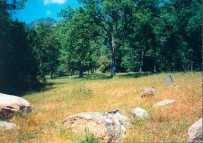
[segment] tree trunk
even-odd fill
[[[143,72],[143,66],[144,54],[144,49],[142,47],[141,52],[140,63],[140,67],[139,72]]]
[[[157,71],[156,64],[154,64],[153,72],[156,73]]]
[[[91,70],[91,74],[92,74],[96,71],[95,70],[93,67]]]
[[[80,69],[79,74],[79,78],[82,78],[84,74],[84,68],[82,63],[80,63]]]
[[[50,78],[53,79],[54,79],[54,75],[52,71],[50,74]]]
[[[193,62],[191,60],[190,69],[191,73],[193,70]]]
[[[117,56],[115,56],[116,52],[115,54],[116,46],[116,42],[114,37],[112,36],[111,40],[112,46],[112,59],[111,72],[111,76],[115,76],[116,72],[116,61],[115,57]]]

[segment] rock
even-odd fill
[[[203,130],[202,125],[202,118],[200,119],[191,126],[188,130],[188,142],[191,143],[203,143],[203,133],[202,128]]]
[[[163,106],[170,105],[176,102],[175,100],[171,99],[167,99],[163,100],[155,104],[154,106],[157,107]]]
[[[151,87],[146,87],[142,89],[141,93],[141,97],[143,97],[154,96],[156,92],[155,88]]]
[[[88,133],[92,134],[97,138],[103,142],[106,143],[117,143],[121,142],[122,138],[126,135],[126,129],[130,127],[130,123],[127,117],[122,114],[117,110],[110,112],[87,112],[79,113],[75,115],[67,117],[64,122],[64,125],[71,130],[76,133],[85,133],[85,131],[88,131]]]
[[[136,118],[145,119],[149,117],[149,116],[148,112],[144,109],[139,107],[135,108],[134,107],[131,111],[131,113],[135,119]]]
[[[164,79],[164,83],[168,86],[172,85],[174,81],[174,79],[172,75],[167,75]]]
[[[16,124],[4,121],[0,121],[0,129],[10,130],[11,129],[15,129],[16,128]]]
[[[32,109],[30,103],[24,99],[23,98],[11,95],[4,94],[0,93],[0,118],[3,119],[8,119],[12,117],[16,113],[26,113],[31,112]]]

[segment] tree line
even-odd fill
[[[13,21],[9,11],[23,7],[24,0],[15,1],[14,6],[7,7],[9,1],[1,0],[0,4],[0,89],[7,89],[11,90],[32,88],[42,82],[46,81],[47,76],[53,78],[57,76],[78,74],[81,78],[85,73],[104,72],[110,72],[112,77],[119,72],[151,72],[174,71],[186,71],[201,70],[202,53],[201,51],[202,41],[201,32],[202,4],[201,0],[79,0],[80,7],[76,8],[67,8],[61,11],[59,15],[62,19],[57,22],[38,23],[31,26],[26,25],[18,21]]]

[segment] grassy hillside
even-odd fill
[[[21,127],[16,132],[12,131],[0,132],[0,143],[26,143],[75,143],[80,139],[79,135],[75,135],[63,127],[62,123],[65,117],[80,112],[93,111],[110,111],[113,109],[120,109],[124,114],[128,115],[131,108],[139,106],[145,108],[150,114],[150,119],[144,121],[140,120],[135,120],[133,123],[133,128],[129,130],[128,134],[123,143],[150,142],[186,142],[187,136],[187,130],[190,125],[201,117],[202,105],[202,98],[201,75],[200,73],[177,73],[173,74],[175,81],[174,86],[167,86],[162,79],[168,74],[162,74],[139,77],[121,75],[111,79],[106,78],[90,79],[80,79],[67,77],[49,81],[50,86],[40,92],[32,93],[26,95],[25,98],[32,103],[34,108],[33,113],[25,117],[17,116],[11,120]],[[156,96],[147,98],[141,98],[139,95],[142,87],[152,86],[156,88],[157,92]],[[176,103],[167,107],[157,108],[152,108],[152,105],[163,99],[175,99]]]

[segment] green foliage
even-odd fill
[[[111,62],[108,58],[108,57],[105,56],[101,56],[98,60],[98,64],[99,66],[98,70],[103,73],[107,72],[109,68],[109,66]]]
[[[34,27],[32,32],[29,34],[31,34],[30,36],[32,39],[32,46],[34,50],[35,56],[38,62],[39,70],[40,68],[39,74],[40,78],[46,80],[44,79],[46,75],[50,75],[52,79],[57,72],[57,70],[59,62],[58,57],[59,59],[59,47],[60,45],[53,31],[54,30],[52,26],[41,24],[39,24]]]
[[[18,90],[20,85],[24,88],[32,87],[39,81],[45,81],[48,74],[52,77],[64,75],[71,75],[78,74],[80,78],[85,74],[95,73],[95,71],[108,72],[113,76],[118,72],[150,72],[173,71],[177,71],[200,70],[202,58],[201,45],[202,38],[201,35],[201,29],[202,9],[200,0],[187,1],[183,0],[169,0],[165,1],[153,0],[146,0],[138,1],[124,0],[120,1],[116,0],[80,0],[81,7],[75,8],[70,8],[64,9],[60,14],[63,19],[53,25],[44,23],[40,23],[29,29],[21,23],[11,19],[8,10],[19,8],[17,5],[23,5],[25,1],[21,0],[16,3],[16,7],[9,8],[7,1],[0,1],[0,85],[0,89]]]
[[[102,1],[90,0],[81,0],[82,9],[75,9],[75,11],[84,11],[90,20],[86,22],[95,27],[96,25],[98,34],[95,43],[99,43],[99,41],[104,41],[100,45],[100,55],[103,56],[102,52],[104,48],[108,48],[108,53],[105,53],[105,57],[110,56],[111,62],[107,63],[102,56],[98,60],[98,69],[103,72],[105,72],[108,64],[109,64],[113,76],[115,72],[132,71],[138,72],[147,71],[155,72],[160,71],[168,71],[185,70],[198,69],[201,58],[201,56],[196,53],[201,53],[200,49],[201,42],[199,38],[201,38],[200,29],[199,21],[193,22],[201,19],[201,14],[200,1],[196,0],[191,2],[185,1],[180,2],[175,0],[165,1],[152,0],[136,1],[133,2],[128,0],[122,1],[112,1],[106,0]],[[193,31],[194,29],[198,30],[195,32],[198,36],[197,40],[191,38],[189,33],[193,33],[192,31],[188,33],[189,27],[193,27]],[[81,20],[84,20],[76,15],[72,15],[69,20],[77,17]],[[92,29],[87,27],[86,31],[90,32]],[[194,40],[197,42],[190,42]],[[193,46],[194,43],[198,45]]]
[[[1,1],[0,2],[0,91],[4,92],[15,93],[16,93],[20,94],[22,91],[33,88],[37,86],[38,82],[36,78],[38,70],[35,57],[34,58],[32,46],[30,44],[29,34],[29,30],[21,23],[16,21],[12,21],[10,18],[8,13],[6,7],[4,7],[5,3]]]
[[[92,135],[84,135],[86,136],[82,138],[79,142],[80,143],[99,143],[98,139],[97,139]]]
[[[62,38],[66,40],[60,40],[62,46],[61,53],[61,63],[65,66],[67,71],[73,74],[73,73],[78,72],[80,77],[82,77],[84,72],[89,70],[93,70],[96,68],[97,50],[98,50],[96,46],[95,45],[94,41],[96,37],[95,36],[97,28],[92,24],[86,11],[84,11],[81,7],[79,10],[75,11],[70,11],[72,16],[71,19],[69,18],[62,24],[58,26],[58,29],[62,31],[61,32],[59,31],[58,33],[59,37],[64,37]]]

